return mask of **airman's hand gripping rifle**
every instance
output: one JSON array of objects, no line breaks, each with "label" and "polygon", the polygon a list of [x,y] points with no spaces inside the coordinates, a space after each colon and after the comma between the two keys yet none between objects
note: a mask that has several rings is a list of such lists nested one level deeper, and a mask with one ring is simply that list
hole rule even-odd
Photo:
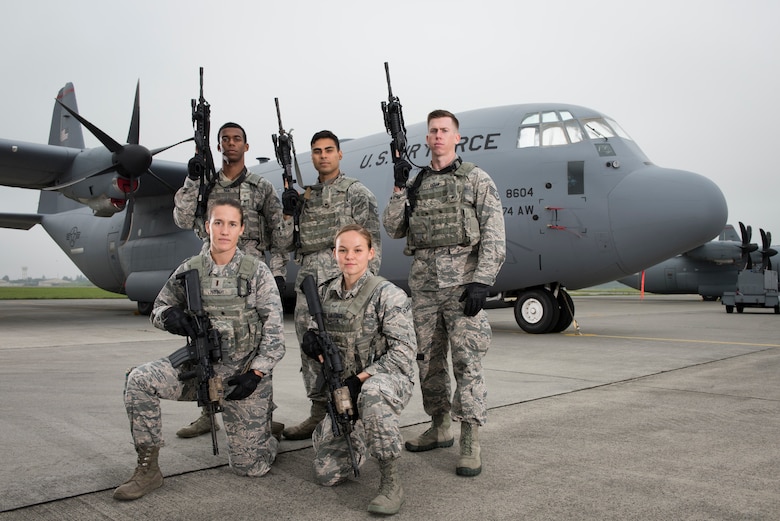
[{"label": "airman's hand gripping rifle", "polygon": [[407,171],[401,175],[395,172],[395,179],[404,178],[408,179],[408,171],[410,164],[403,160],[406,153],[407,141],[406,136],[406,132],[402,108],[399,98],[393,95],[392,90],[388,62],[384,62],[388,89],[388,101],[381,103],[385,127],[388,133],[391,137],[391,155],[394,165],[394,170],[402,168]]},{"label": "airman's hand gripping rifle", "polygon": [[197,268],[177,274],[176,278],[184,285],[187,307],[192,320],[195,336],[189,339],[188,344],[168,357],[175,369],[186,362],[190,363],[192,369],[181,374],[179,378],[183,381],[194,378],[197,386],[196,395],[198,405],[205,408],[210,420],[213,451],[214,456],[219,453],[217,444],[215,414],[223,410],[224,387],[222,379],[215,371],[213,364],[222,360],[221,339],[219,331],[211,326],[207,312],[203,309],[200,280]]},{"label": "airman's hand gripping rifle", "polygon": [[314,278],[308,274],[301,283],[301,288],[306,298],[309,312],[316,322],[318,330],[318,335],[323,353],[322,372],[328,388],[327,397],[327,410],[332,424],[333,434],[336,438],[344,434],[355,477],[359,477],[359,468],[350,435],[353,429],[352,418],[355,414],[349,390],[343,383],[343,365],[339,348],[335,345],[325,328],[322,307]]},{"label": "airman's hand gripping rifle", "polygon": [[209,141],[210,129],[210,104],[205,100],[203,92],[203,67],[200,67],[200,91],[198,100],[191,99],[192,115],[192,120],[194,131],[194,140],[196,145],[195,166],[199,171],[199,187],[195,217],[205,219],[207,212],[208,196],[216,181],[216,171]]},{"label": "airman's hand gripping rifle", "polygon": [[[297,162],[292,134],[292,129],[287,133],[283,127],[278,98],[275,98],[275,103],[279,129],[279,134],[272,134],[272,140],[274,145],[275,153],[278,162],[283,169],[282,173],[284,188],[286,190],[294,188],[295,180],[292,175],[293,161],[295,161],[295,167],[298,184],[302,186],[302,182],[299,168]],[[293,236],[294,244],[296,248],[300,247],[300,209],[298,208],[293,215],[293,225],[294,223]]]}]

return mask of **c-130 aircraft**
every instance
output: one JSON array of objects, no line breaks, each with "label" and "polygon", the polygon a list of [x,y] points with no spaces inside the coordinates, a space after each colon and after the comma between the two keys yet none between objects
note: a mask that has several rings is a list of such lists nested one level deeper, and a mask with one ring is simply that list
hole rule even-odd
[{"label": "c-130 aircraft", "polygon": [[[491,107],[459,113],[461,141],[457,153],[487,171],[495,181],[503,203],[506,226],[507,258],[491,291],[493,306],[514,306],[515,320],[526,333],[562,332],[573,322],[575,306],[566,290],[592,286],[630,275],[711,239],[723,229],[728,214],[725,198],[714,182],[698,174],[655,166],[613,119],[585,107],[555,103],[540,103]],[[55,101],[48,146],[0,138],[0,185],[41,190],[37,214],[0,213],[0,227],[25,230],[39,223],[91,282],[106,290],[127,295],[145,315],[170,274],[186,258],[199,252],[202,244],[192,231],[179,229],[172,219],[173,195],[187,176],[187,164],[154,159],[153,155],[165,149],[150,150],[139,144],[139,99],[137,91],[127,144],[120,144],[78,114],[74,86],[68,82],[56,97],[72,114]],[[377,197],[380,215],[394,188],[389,135],[379,134],[342,141],[342,171],[362,181]],[[410,258],[403,255],[404,241],[391,239],[382,231],[383,260],[380,274],[406,289]],[[426,122],[407,126],[408,157],[417,165],[427,165],[430,154],[425,144]],[[267,162],[250,167],[282,189],[282,166]],[[308,153],[296,156],[305,180],[317,180]],[[82,123],[104,144],[91,150],[84,147]],[[286,299],[291,297],[296,270],[291,262]]]}]

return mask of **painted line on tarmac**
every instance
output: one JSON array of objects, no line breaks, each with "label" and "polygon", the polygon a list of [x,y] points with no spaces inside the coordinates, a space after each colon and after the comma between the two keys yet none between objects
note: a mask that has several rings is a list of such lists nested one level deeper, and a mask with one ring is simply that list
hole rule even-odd
[{"label": "painted line on tarmac", "polygon": [[642,340],[664,342],[676,342],[695,343],[712,344],[733,345],[737,345],[755,347],[761,347],[776,348],[780,347],[780,344],[751,343],[747,342],[724,341],[708,340],[677,339],[673,338],[651,337],[620,336],[610,335],[589,334],[585,333],[581,334],[575,333],[567,333],[564,335],[572,337],[579,336],[604,338]]}]

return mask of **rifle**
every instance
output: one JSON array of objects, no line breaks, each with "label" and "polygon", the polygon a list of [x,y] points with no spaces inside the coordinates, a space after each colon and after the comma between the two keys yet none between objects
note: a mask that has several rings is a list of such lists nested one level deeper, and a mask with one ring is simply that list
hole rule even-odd
[{"label": "rifle", "polygon": [[401,103],[398,97],[393,96],[390,77],[388,61],[384,63],[388,88],[388,102],[381,101],[381,107],[383,112],[385,127],[391,138],[391,155],[394,164],[398,163],[406,153],[407,140],[406,139],[406,132]]},{"label": "rifle", "polygon": [[[292,166],[295,155],[295,151],[292,134],[292,128],[289,133],[285,131],[282,122],[278,97],[274,97],[279,128],[279,134],[271,134],[277,160],[283,170],[282,174],[284,189],[293,188],[295,181],[292,175]],[[296,249],[301,247],[300,236],[300,213],[298,208],[293,215],[293,240]],[[295,163],[298,182],[302,187],[301,177],[296,158]]]},{"label": "rifle", "polygon": [[344,434],[355,477],[359,477],[359,468],[350,435],[353,429],[352,418],[354,413],[349,390],[343,383],[342,377],[343,367],[339,348],[335,345],[325,328],[322,307],[317,290],[316,284],[312,275],[307,275],[302,282],[300,287],[306,297],[309,313],[315,319],[318,329],[318,336],[322,347],[323,355],[322,372],[328,388],[327,399],[327,410],[331,421],[334,436],[338,437]]},{"label": "rifle", "polygon": [[208,197],[216,182],[216,170],[209,142],[210,128],[210,105],[205,99],[203,93],[203,67],[200,67],[200,92],[198,101],[191,99],[192,119],[194,130],[194,139],[196,146],[197,168],[205,168],[205,171],[201,171],[199,177],[199,187],[195,217],[204,219],[207,213]]},{"label": "rifle", "polygon": [[186,362],[190,362],[195,366],[190,370],[179,375],[179,379],[183,381],[193,378],[197,378],[197,401],[199,406],[205,407],[211,423],[211,436],[214,456],[219,454],[214,415],[223,410],[224,388],[222,378],[216,374],[212,363],[221,361],[222,356],[220,332],[211,327],[208,316],[203,307],[198,269],[191,269],[176,275],[176,280],[183,281],[186,297],[187,308],[193,319],[193,327],[196,333],[195,337],[188,339],[188,344],[168,357],[175,369]]}]

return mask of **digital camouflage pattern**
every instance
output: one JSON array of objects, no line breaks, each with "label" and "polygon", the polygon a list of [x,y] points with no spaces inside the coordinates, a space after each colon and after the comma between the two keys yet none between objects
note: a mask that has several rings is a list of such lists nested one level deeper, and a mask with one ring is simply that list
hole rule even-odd
[{"label": "digital camouflage pattern", "polygon": [[[310,318],[305,297],[300,289],[300,285],[305,277],[311,273],[317,285],[341,275],[331,246],[312,253],[303,254],[295,249],[293,238],[293,219],[287,219],[282,223],[281,244],[289,251],[295,252],[295,261],[299,266],[295,287],[297,298],[294,314],[294,319],[297,338],[300,345],[303,335],[309,326]],[[337,232],[344,224],[357,223],[364,227],[372,236],[372,245],[375,251],[375,257],[369,264],[369,270],[377,275],[381,262],[381,249],[380,226],[377,202],[373,193],[358,180],[350,184],[346,198],[342,201],[343,207],[333,214],[341,216],[339,220],[334,220],[330,223],[331,237],[335,238]],[[318,368],[313,361],[301,351],[302,374],[307,395],[311,400],[324,401],[324,397],[316,388]],[[313,185],[309,195],[310,199],[322,197],[323,191],[322,184]],[[317,219],[306,211],[307,206],[305,202],[300,218],[302,228],[308,219]],[[332,182],[340,182],[346,177],[342,171]],[[321,221],[320,226],[326,224]]]},{"label": "digital camouflage pattern", "polygon": [[[227,434],[229,458],[232,469],[241,475],[258,476],[267,473],[275,458],[278,443],[271,433],[271,417],[273,409],[272,382],[273,369],[285,353],[281,303],[276,284],[269,269],[263,263],[256,263],[257,268],[250,280],[250,294],[245,297],[237,297],[244,301],[247,311],[244,317],[254,317],[255,323],[241,329],[246,332],[235,336],[234,331],[226,329],[228,322],[213,321],[213,325],[219,329],[224,338],[232,338],[234,343],[221,363],[214,363],[215,371],[225,380],[250,368],[260,371],[264,376],[254,393],[244,400],[224,402],[223,420]],[[134,443],[138,446],[162,446],[160,399],[195,400],[194,381],[182,382],[177,377],[185,370],[186,364],[177,370],[165,358],[134,368],[128,375],[124,397]],[[162,329],[161,314],[171,306],[186,308],[184,288],[175,278],[177,274],[188,270],[192,264],[191,258],[177,268],[157,297],[151,317],[152,323]],[[208,274],[200,280],[224,280],[236,278],[243,253],[238,249],[232,260],[225,266],[217,266],[209,256],[203,257],[203,267]],[[236,289],[202,285],[204,310],[212,317],[219,314],[212,304]],[[257,338],[258,346],[250,345],[249,337]]]},{"label": "digital camouflage pattern", "polygon": [[[383,460],[395,459],[401,455],[402,441],[399,426],[399,416],[410,400],[413,389],[416,340],[413,333],[410,303],[405,291],[385,280],[377,287],[367,305],[361,327],[362,334],[358,335],[356,344],[373,338],[372,344],[381,347],[365,359],[365,351],[354,345],[339,345],[343,359],[347,353],[358,354],[359,360],[350,365],[356,371],[361,369],[371,375],[362,385],[357,404],[360,418],[355,424],[351,437],[359,466],[370,456]],[[327,416],[315,429],[312,439],[315,452],[314,468],[318,481],[324,485],[335,485],[345,480],[352,472],[351,462],[344,437],[333,437],[331,418]],[[369,275],[368,271],[349,291],[342,290],[342,276],[320,288],[324,308],[334,299],[347,300],[354,298],[362,290]],[[317,327],[312,320],[307,326]],[[343,378],[349,377],[352,373],[344,373]]]},{"label": "digital camouflage pattern", "polygon": [[[463,245],[423,248],[415,248],[409,279],[418,349],[418,367],[425,411],[430,415],[450,413],[454,419],[483,425],[487,420],[486,390],[481,361],[488,349],[492,333],[484,309],[473,317],[464,316],[464,303],[459,300],[467,284],[472,282],[493,285],[505,258],[505,230],[502,205],[494,182],[485,171],[476,166],[466,176],[463,197],[472,200],[479,227],[479,242],[475,245]],[[405,214],[407,191],[394,192],[383,214],[383,225],[391,238],[402,238],[415,231],[410,229]],[[431,185],[441,182],[434,171],[424,169],[419,175],[424,175],[420,188],[429,190]],[[453,400],[447,366],[448,349],[452,354],[452,362],[456,385]],[[428,211],[435,208],[436,200],[427,199]]]},{"label": "digital camouflage pattern", "polygon": [[[245,215],[245,229],[237,244],[242,251],[266,261],[265,252],[269,252],[268,264],[274,276],[281,276],[286,279],[289,256],[286,250],[280,247],[281,242],[280,232],[283,219],[281,204],[273,185],[262,176],[249,172],[246,179],[237,186],[233,186],[234,182],[227,178],[219,169],[218,180],[209,196],[210,199],[229,197],[240,201]],[[204,241],[203,253],[208,252],[209,237],[205,230],[204,218],[195,218],[199,185],[199,181],[187,177],[183,185],[174,196],[175,205],[173,214],[175,223],[182,229],[194,229],[199,238]]]}]

